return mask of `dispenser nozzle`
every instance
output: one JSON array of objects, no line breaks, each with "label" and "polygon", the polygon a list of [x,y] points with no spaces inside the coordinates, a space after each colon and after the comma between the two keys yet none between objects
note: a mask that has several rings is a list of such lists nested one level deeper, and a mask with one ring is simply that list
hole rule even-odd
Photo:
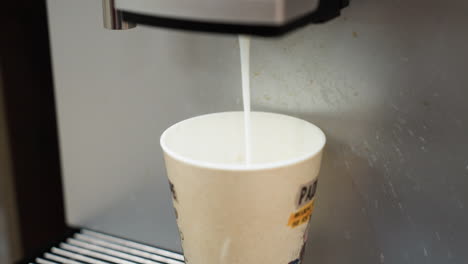
[{"label": "dispenser nozzle", "polygon": [[102,0],[103,10],[103,20],[104,26],[106,29],[115,30],[123,30],[130,29],[136,27],[136,24],[130,22],[124,21],[122,15],[122,11],[117,10],[115,7],[115,0]]}]

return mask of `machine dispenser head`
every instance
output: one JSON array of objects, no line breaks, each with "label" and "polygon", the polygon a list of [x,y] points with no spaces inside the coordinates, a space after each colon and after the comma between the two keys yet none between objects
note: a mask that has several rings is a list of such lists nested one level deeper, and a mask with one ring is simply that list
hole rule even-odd
[{"label": "machine dispenser head", "polygon": [[310,23],[322,23],[330,20],[340,15],[342,9],[349,5],[349,0],[103,0],[105,27],[111,29],[127,29],[132,27],[136,24],[140,24],[185,30],[233,34],[241,34],[263,36],[279,36]]}]

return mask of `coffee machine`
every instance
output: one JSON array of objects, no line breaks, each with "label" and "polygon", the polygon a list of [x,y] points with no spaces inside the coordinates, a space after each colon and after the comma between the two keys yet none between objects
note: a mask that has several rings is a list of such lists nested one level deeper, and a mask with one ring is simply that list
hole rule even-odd
[{"label": "coffee machine", "polygon": [[195,1],[139,0],[132,1],[124,0],[103,0],[103,10],[104,26],[109,29],[115,29],[119,30],[133,28],[137,24],[167,27],[167,28],[189,30],[223,33],[265,36],[278,36],[294,30],[302,26],[312,23],[323,23],[339,16],[342,9],[349,5],[349,0],[263,0],[259,1],[243,0],[227,0],[219,1],[213,0]]},{"label": "coffee machine", "polygon": [[[166,257],[177,263],[182,261],[180,244],[159,144],[159,136],[164,129],[177,121],[201,114],[241,109],[240,73],[237,34],[252,35],[252,110],[284,113],[311,121],[325,130],[328,140],[305,259],[304,263],[465,263],[468,257],[465,247],[468,196],[467,155],[468,107],[466,103],[468,77],[464,71],[468,65],[466,1],[452,0],[449,4],[434,0],[390,1],[353,1],[346,9],[347,1],[283,0],[203,1],[120,0],[99,2],[91,0],[48,0],[49,26],[61,155],[65,210],[68,225],[80,229],[78,241],[90,238],[105,241]],[[88,248],[71,240],[74,247],[65,246],[49,255],[76,254],[103,261],[101,257],[93,257],[98,248]],[[136,263],[151,263],[137,251],[132,259],[117,256],[108,263],[120,260]],[[96,245],[119,252],[106,244]]]}]

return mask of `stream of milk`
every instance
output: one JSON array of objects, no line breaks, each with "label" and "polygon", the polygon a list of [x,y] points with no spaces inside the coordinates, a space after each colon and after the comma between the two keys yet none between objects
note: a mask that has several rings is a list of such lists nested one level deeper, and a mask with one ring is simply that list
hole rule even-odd
[{"label": "stream of milk", "polygon": [[248,166],[251,162],[252,156],[251,149],[251,125],[250,114],[251,110],[250,91],[250,38],[245,36],[239,36],[240,56],[241,64],[242,86],[243,105],[244,111],[244,125],[245,163]]}]

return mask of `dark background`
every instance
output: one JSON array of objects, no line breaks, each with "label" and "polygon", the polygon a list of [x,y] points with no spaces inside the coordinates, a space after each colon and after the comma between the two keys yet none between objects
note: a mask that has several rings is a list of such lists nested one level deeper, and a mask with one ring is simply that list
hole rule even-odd
[{"label": "dark background", "polygon": [[10,141],[13,171],[22,250],[25,256],[34,254],[36,250],[63,235],[66,230],[64,216],[59,157],[52,76],[47,23],[46,5],[44,0],[28,0],[24,1],[4,1],[0,10],[0,18],[2,22],[2,35],[0,43],[1,57],[1,62],[8,129]]}]

